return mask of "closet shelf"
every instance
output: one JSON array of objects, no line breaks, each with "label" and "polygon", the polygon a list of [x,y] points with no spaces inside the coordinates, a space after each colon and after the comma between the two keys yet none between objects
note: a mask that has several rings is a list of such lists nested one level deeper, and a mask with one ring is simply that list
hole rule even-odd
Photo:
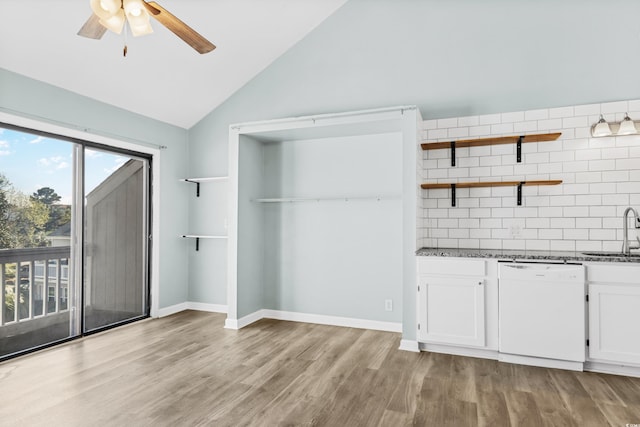
[{"label": "closet shelf", "polygon": [[445,142],[429,142],[420,144],[423,150],[447,149],[451,149],[451,166],[455,166],[455,148],[461,148],[494,145],[508,144],[513,143],[517,144],[517,163],[521,162],[521,143],[544,142],[549,142],[557,140],[562,134],[558,132],[559,133],[535,134],[510,136],[473,139],[454,140]]},{"label": "closet shelf", "polygon": [[424,183],[420,185],[422,189],[452,189],[452,206],[456,206],[456,197],[455,193],[457,188],[495,187],[504,186],[517,186],[517,204],[519,207],[522,203],[522,186],[536,186],[557,185],[562,183],[562,180],[535,180],[531,181],[498,181],[476,182],[443,183]]},{"label": "closet shelf", "polygon": [[299,197],[277,198],[264,198],[252,199],[253,202],[262,203],[282,203],[305,202],[336,201],[346,201],[357,200],[361,201],[370,200],[377,200],[377,201],[394,199],[400,199],[402,195],[380,195],[378,196],[351,196],[329,197]]},{"label": "closet shelf", "polygon": [[228,179],[228,176],[217,176],[215,177],[210,177],[188,178],[184,178],[180,179],[180,181],[192,183],[196,183],[196,197],[199,197],[200,193],[200,183],[209,182],[219,181],[223,181]]}]

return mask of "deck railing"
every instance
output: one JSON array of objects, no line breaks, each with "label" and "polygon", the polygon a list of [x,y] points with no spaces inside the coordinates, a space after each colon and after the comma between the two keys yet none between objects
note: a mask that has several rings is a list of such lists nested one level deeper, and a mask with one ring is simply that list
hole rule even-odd
[{"label": "deck railing", "polygon": [[66,311],[69,307],[69,268],[70,246],[20,249],[0,249],[0,326],[17,323]]}]

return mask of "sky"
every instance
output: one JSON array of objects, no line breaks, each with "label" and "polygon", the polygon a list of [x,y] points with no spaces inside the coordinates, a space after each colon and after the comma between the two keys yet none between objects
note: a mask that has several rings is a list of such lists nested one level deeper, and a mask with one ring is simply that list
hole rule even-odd
[{"label": "sky", "polygon": [[[29,196],[39,188],[46,187],[53,188],[62,198],[60,202],[64,204],[71,204],[72,196],[73,144],[68,142],[7,129],[0,127],[0,171],[11,183],[15,189]],[[101,151],[85,149],[85,194],[89,192],[126,162],[128,158],[124,156]]]}]

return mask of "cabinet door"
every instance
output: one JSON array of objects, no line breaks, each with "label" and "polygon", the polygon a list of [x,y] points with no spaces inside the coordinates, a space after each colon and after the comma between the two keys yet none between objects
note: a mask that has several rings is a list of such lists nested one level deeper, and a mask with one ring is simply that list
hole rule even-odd
[{"label": "cabinet door", "polygon": [[420,276],[418,296],[419,300],[419,320],[418,339],[422,342],[476,346],[485,346],[485,288],[483,278],[464,277],[466,278]]},{"label": "cabinet door", "polygon": [[628,285],[589,285],[589,357],[593,359],[640,364],[640,335],[638,331],[638,326],[640,319],[640,286]]}]

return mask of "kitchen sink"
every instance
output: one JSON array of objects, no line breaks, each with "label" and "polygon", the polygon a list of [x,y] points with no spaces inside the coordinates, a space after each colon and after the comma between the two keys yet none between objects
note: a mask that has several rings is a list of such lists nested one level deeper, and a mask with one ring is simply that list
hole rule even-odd
[{"label": "kitchen sink", "polygon": [[620,252],[611,252],[599,251],[596,251],[592,252],[582,252],[582,255],[588,256],[603,257],[640,257],[640,253],[635,253],[627,254]]}]

